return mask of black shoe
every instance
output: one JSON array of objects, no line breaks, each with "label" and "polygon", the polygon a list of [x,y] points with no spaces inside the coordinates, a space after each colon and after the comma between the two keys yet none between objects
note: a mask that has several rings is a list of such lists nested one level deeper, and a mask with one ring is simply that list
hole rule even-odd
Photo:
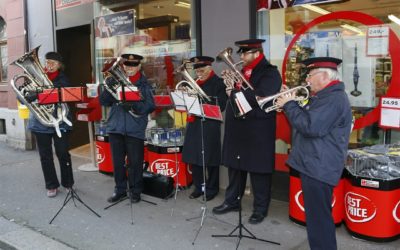
[{"label": "black shoe", "polygon": [[258,212],[253,212],[253,213],[249,218],[249,220],[248,220],[250,224],[258,224],[262,222],[266,216],[266,214]]},{"label": "black shoe", "polygon": [[131,203],[137,203],[141,201],[141,199],[140,194],[131,194],[130,199]]},{"label": "black shoe", "polygon": [[209,201],[213,199],[218,195],[216,194],[208,194],[207,192],[206,197],[206,201]]},{"label": "black shoe", "polygon": [[126,192],[122,193],[116,193],[114,192],[111,197],[110,197],[106,200],[110,203],[113,203],[118,201],[127,196]]},{"label": "black shoe", "polygon": [[224,214],[231,211],[238,211],[239,207],[238,205],[234,206],[229,205],[225,203],[224,203],[219,206],[213,208],[212,212],[215,214]]},{"label": "black shoe", "polygon": [[200,192],[195,190],[195,191],[192,192],[189,197],[190,199],[194,199],[200,197],[203,193],[204,192]]}]

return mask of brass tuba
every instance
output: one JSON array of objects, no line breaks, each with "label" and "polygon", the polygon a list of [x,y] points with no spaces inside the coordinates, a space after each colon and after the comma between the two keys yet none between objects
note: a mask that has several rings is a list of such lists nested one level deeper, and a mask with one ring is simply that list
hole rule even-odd
[{"label": "brass tuba", "polygon": [[[121,100],[120,96],[119,95],[119,90],[123,87],[129,88],[129,89],[134,91],[138,91],[138,88],[131,83],[125,73],[125,71],[121,65],[122,60],[125,60],[121,57],[116,58],[118,59],[113,59],[112,61],[106,62],[106,65],[102,71],[102,72],[104,76],[104,86],[107,91],[117,100]],[[113,77],[116,82],[116,83],[112,85],[110,84],[106,84],[108,77]]]},{"label": "brass tuba", "polygon": [[221,76],[224,80],[225,85],[229,88],[234,88],[234,84],[238,82],[243,82],[241,87],[244,91],[245,90],[249,88],[252,90],[254,90],[253,86],[251,84],[243,75],[239,69],[237,69],[237,66],[243,63],[243,61],[238,61],[240,62],[235,63],[232,57],[232,53],[233,49],[229,47],[218,53],[217,58],[219,60],[220,60],[224,62],[229,66],[232,71],[228,71],[221,75]]},{"label": "brass tuba", "polygon": [[[68,110],[68,106],[64,103],[41,105],[37,102],[33,102],[29,103],[24,96],[29,92],[41,92],[45,89],[54,89],[53,83],[49,79],[46,74],[38,59],[38,51],[40,47],[39,46],[10,64],[11,65],[16,65],[24,70],[24,74],[14,76],[10,83],[18,98],[22,102],[23,102],[39,121],[41,123],[46,126],[54,127],[58,136],[61,137],[61,132],[59,128],[60,123],[64,122],[70,126],[73,124],[67,119]],[[18,86],[16,84],[19,78],[26,78],[22,85]]]},{"label": "brass tuba", "polygon": [[[256,99],[261,109],[263,109],[263,106],[267,103],[271,101],[272,101],[272,106],[269,107],[263,110],[267,113],[277,110],[281,108],[280,106],[276,105],[276,100],[280,97],[292,92],[296,93],[295,101],[301,102],[307,100],[309,97],[309,91],[307,87],[310,85],[306,85],[308,86],[299,86],[289,89],[283,91],[274,95],[263,97],[256,96]],[[297,95],[298,92],[303,92],[302,95]]]},{"label": "brass tuba", "polygon": [[176,84],[175,89],[177,90],[183,88],[181,87],[185,87],[185,91],[190,95],[194,95],[197,96],[205,101],[211,101],[210,97],[203,91],[201,87],[199,87],[195,80],[194,80],[188,72],[186,66],[190,63],[188,62],[184,62],[183,64],[179,66],[176,72],[181,74],[185,80],[183,80]]}]

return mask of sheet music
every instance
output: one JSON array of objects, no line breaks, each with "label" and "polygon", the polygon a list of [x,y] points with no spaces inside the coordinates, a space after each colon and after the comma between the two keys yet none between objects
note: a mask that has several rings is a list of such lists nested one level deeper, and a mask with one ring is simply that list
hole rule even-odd
[{"label": "sheet music", "polygon": [[187,109],[184,96],[186,95],[183,91],[179,90],[177,90],[170,93],[172,100],[175,106],[175,109],[181,111],[186,111]]},{"label": "sheet music", "polygon": [[199,116],[203,116],[203,112],[201,107],[200,105],[199,98],[198,100],[197,96],[192,96],[185,94],[184,93],[184,98],[186,105],[188,113],[191,114]]}]

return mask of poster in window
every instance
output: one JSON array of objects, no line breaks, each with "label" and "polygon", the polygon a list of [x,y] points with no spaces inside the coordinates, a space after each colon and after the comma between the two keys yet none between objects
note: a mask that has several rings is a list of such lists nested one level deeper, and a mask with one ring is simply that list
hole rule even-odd
[{"label": "poster in window", "polygon": [[346,87],[346,92],[349,97],[351,105],[357,107],[376,107],[375,92],[374,74],[375,70],[375,58],[367,57],[366,52],[366,42],[365,36],[358,36],[356,37],[343,37],[342,40],[342,78]]},{"label": "poster in window", "polygon": [[101,16],[95,18],[95,36],[99,38],[106,38],[120,35],[124,35],[131,34],[135,33],[135,20],[134,18],[135,14],[135,10],[130,10],[126,11],[118,12],[112,14]]}]

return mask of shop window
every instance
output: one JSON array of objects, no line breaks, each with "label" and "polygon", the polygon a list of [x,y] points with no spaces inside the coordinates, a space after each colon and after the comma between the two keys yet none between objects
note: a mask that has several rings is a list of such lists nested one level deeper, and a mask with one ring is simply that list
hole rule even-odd
[{"label": "shop window", "polygon": [[8,58],[7,48],[6,31],[6,24],[3,18],[0,15],[0,57],[1,61],[0,66],[0,81],[2,82],[6,82],[7,80],[7,72]]},{"label": "shop window", "polygon": [[[182,75],[176,72],[179,66],[186,60],[196,55],[195,20],[195,4],[200,1],[194,0],[166,0],[116,1],[100,0],[95,3],[95,19],[96,37],[95,41],[96,61],[96,81],[103,82],[103,77],[102,70],[107,60],[120,56],[121,54],[128,53],[138,54],[144,57],[141,64],[142,70],[148,80],[148,83],[153,87],[155,95],[162,94],[168,94],[169,90],[173,90],[176,84],[182,80]],[[133,30],[131,30],[132,26],[126,27],[125,33],[114,35],[118,23],[114,20],[122,20],[123,13],[133,10]],[[175,126],[171,118],[166,109],[158,110],[155,118],[156,126],[163,127],[170,127]],[[103,118],[107,117],[108,110],[103,111]]]},{"label": "shop window", "polygon": [[[333,1],[327,4],[317,4],[325,1],[312,1],[312,5],[301,5],[284,8],[280,6],[274,6],[269,10],[259,7],[257,14],[257,37],[267,39],[265,51],[271,62],[279,67],[286,84],[291,87],[305,84],[306,73],[299,63],[309,57],[328,56],[341,58],[343,62],[340,69],[340,78],[345,84],[349,99],[353,108],[354,115],[358,118],[363,117],[375,109],[379,103],[380,97],[385,96],[391,84],[398,84],[391,82],[393,69],[391,55],[386,47],[385,42],[389,43],[389,39],[383,39],[379,49],[382,49],[383,53],[372,53],[368,46],[368,31],[375,25],[365,25],[363,20],[358,21],[341,18],[328,20],[309,27],[305,32],[299,33],[305,29],[310,22],[328,14],[340,11],[354,11],[369,16],[375,20],[379,20],[386,27],[398,37],[400,36],[400,2],[391,0],[353,0],[349,1]],[[352,135],[351,142],[358,146],[368,144],[383,143],[384,132],[378,126],[378,122],[372,125],[355,131]],[[297,35],[301,35],[294,40]]]}]

